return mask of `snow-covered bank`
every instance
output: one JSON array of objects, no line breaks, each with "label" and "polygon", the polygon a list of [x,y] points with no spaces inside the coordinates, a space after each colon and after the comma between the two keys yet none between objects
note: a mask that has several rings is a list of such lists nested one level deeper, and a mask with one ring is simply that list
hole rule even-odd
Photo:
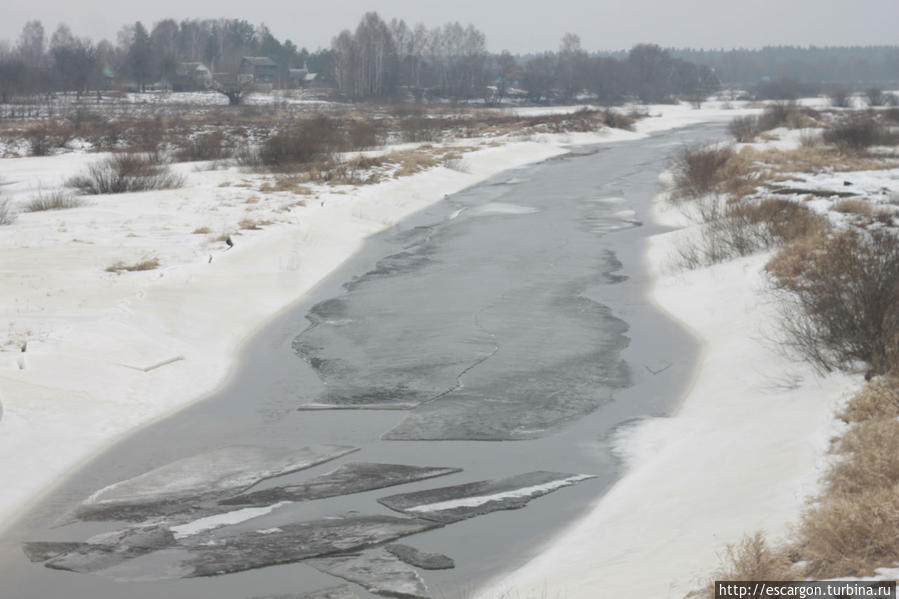
[{"label": "snow-covered bank", "polygon": [[722,548],[751,531],[763,529],[775,540],[798,514],[807,496],[817,489],[817,476],[834,427],[833,408],[859,388],[861,378],[835,374],[821,380],[808,366],[786,359],[776,346],[777,308],[765,288],[764,266],[769,255],[757,255],[687,272],[670,268],[679,240],[694,233],[680,213],[667,207],[659,197],[655,215],[663,224],[682,228],[651,238],[647,259],[656,277],[651,300],[699,337],[705,348],[691,385],[674,417],[645,420],[622,435],[616,442],[628,468],[622,479],[595,504],[587,516],[562,534],[531,562],[479,592],[483,599],[561,597],[568,599],[635,596],[651,599],[682,597],[703,582],[720,564]]},{"label": "snow-covered bank", "polygon": [[[278,312],[296,300],[358,249],[364,239],[430,204],[501,171],[563,154],[568,144],[608,142],[639,137],[649,132],[734,115],[733,111],[700,111],[678,106],[650,108],[654,116],[639,124],[637,132],[609,130],[597,134],[539,135],[530,140],[491,139],[452,165],[359,188],[313,186],[307,195],[267,189],[271,176],[241,172],[237,169],[197,171],[190,165],[176,165],[188,180],[183,189],[87,198],[87,205],[69,210],[22,213],[15,224],[0,228],[0,307],[7,333],[0,341],[0,400],[4,410],[0,426],[0,479],[15,482],[0,493],[0,530],[36,495],[59,481],[85,459],[136,428],[170,413],[206,395],[223,382],[237,359],[241,342]],[[52,190],[100,156],[93,154],[69,154],[51,157],[0,160],[0,191],[21,208],[38,189]],[[148,257],[158,257],[161,268],[142,272],[105,273],[114,262],[134,263]],[[272,222],[261,230],[245,229],[229,251],[217,235],[236,228],[240,221]]]}]

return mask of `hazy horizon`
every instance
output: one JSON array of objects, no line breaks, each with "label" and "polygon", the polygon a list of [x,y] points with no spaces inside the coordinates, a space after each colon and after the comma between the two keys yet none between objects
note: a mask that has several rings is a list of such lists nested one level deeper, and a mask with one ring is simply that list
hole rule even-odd
[{"label": "hazy horizon", "polygon": [[15,43],[25,22],[35,19],[42,20],[48,38],[60,23],[67,23],[76,35],[114,41],[121,26],[140,20],[149,27],[161,19],[240,18],[257,25],[263,23],[281,40],[287,39],[310,50],[330,45],[331,38],[344,29],[353,29],[365,12],[376,11],[386,20],[401,18],[411,25],[420,22],[432,27],[451,21],[471,23],[486,33],[490,51],[508,50],[519,54],[556,49],[564,32],[578,33],[586,51],[621,51],[643,41],[674,48],[730,49],[785,45],[800,46],[855,46],[896,45],[899,41],[894,28],[899,19],[899,3],[895,0],[796,0],[788,3],[778,0],[727,2],[712,0],[682,0],[676,3],[653,0],[607,0],[587,3],[580,0],[559,0],[551,4],[532,5],[502,0],[489,4],[467,0],[432,6],[406,0],[381,0],[377,2],[337,0],[317,7],[312,15],[271,0],[260,0],[251,7],[233,0],[197,0],[186,9],[183,2],[159,0],[147,6],[124,5],[106,1],[77,4],[55,0],[37,0],[8,7],[0,28],[0,39]]}]

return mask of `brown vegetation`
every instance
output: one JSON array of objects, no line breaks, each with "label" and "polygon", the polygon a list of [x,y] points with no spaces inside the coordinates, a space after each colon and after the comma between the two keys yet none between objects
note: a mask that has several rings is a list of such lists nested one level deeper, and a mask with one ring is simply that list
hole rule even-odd
[{"label": "brown vegetation", "polygon": [[85,194],[111,194],[177,188],[184,185],[184,177],[173,172],[165,165],[159,162],[158,158],[150,154],[119,154],[92,165],[88,169],[87,174],[73,177],[66,184]]},{"label": "brown vegetation", "polygon": [[161,265],[157,257],[150,258],[146,258],[137,263],[127,264],[121,261],[116,262],[105,269],[108,272],[119,274],[124,271],[130,272],[134,272],[152,270],[157,268]]}]

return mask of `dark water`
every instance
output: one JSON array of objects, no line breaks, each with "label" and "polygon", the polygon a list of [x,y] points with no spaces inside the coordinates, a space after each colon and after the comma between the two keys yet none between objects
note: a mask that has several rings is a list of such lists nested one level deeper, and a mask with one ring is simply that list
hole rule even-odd
[{"label": "dark water", "polygon": [[[124,440],[82,468],[7,534],[0,548],[0,598],[200,598],[235,599],[324,588],[341,582],[300,562],[203,579],[173,579],[164,554],[135,559],[121,579],[51,570],[25,560],[18,545],[24,540],[79,540],[122,524],[98,522],[52,527],[64,514],[99,488],[177,459],[234,444],[292,447],[328,442],[359,447],[352,460],[463,469],[440,479],[289,505],[241,526],[251,531],[348,512],[396,515],[375,501],[388,495],[501,478],[536,470],[593,474],[597,477],[534,500],[524,509],[491,513],[403,539],[403,543],[455,558],[456,569],[422,573],[435,597],[460,597],[488,578],[523,563],[558,531],[582,514],[617,478],[620,466],[610,448],[610,435],[625,422],[670,413],[682,393],[697,354],[694,341],[646,301],[645,238],[660,231],[648,224],[650,204],[668,153],[682,143],[719,137],[721,125],[704,125],[633,141],[579,149],[575,154],[507,172],[453,196],[367,241],[362,251],[250,341],[230,382],[213,396]],[[349,457],[258,484],[259,490],[328,473]],[[351,409],[320,410],[322,404]]]}]

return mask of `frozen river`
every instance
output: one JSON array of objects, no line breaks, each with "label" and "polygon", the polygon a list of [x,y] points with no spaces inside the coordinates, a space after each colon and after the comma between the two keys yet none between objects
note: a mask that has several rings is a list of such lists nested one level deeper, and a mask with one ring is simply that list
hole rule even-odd
[{"label": "frozen river", "polygon": [[570,155],[504,173],[453,196],[367,241],[363,250],[252,339],[229,383],[214,395],[127,438],[89,463],[35,509],[3,539],[0,572],[4,589],[17,598],[245,599],[306,593],[346,584],[328,597],[372,597],[368,590],[409,596],[462,597],[489,578],[523,563],[589,507],[616,480],[622,466],[613,449],[616,430],[638,418],[672,412],[695,364],[696,343],[645,299],[649,281],[643,256],[645,239],[660,231],[649,222],[650,205],[669,152],[683,143],[716,139],[722,125],[702,125],[632,141],[578,149]]}]

